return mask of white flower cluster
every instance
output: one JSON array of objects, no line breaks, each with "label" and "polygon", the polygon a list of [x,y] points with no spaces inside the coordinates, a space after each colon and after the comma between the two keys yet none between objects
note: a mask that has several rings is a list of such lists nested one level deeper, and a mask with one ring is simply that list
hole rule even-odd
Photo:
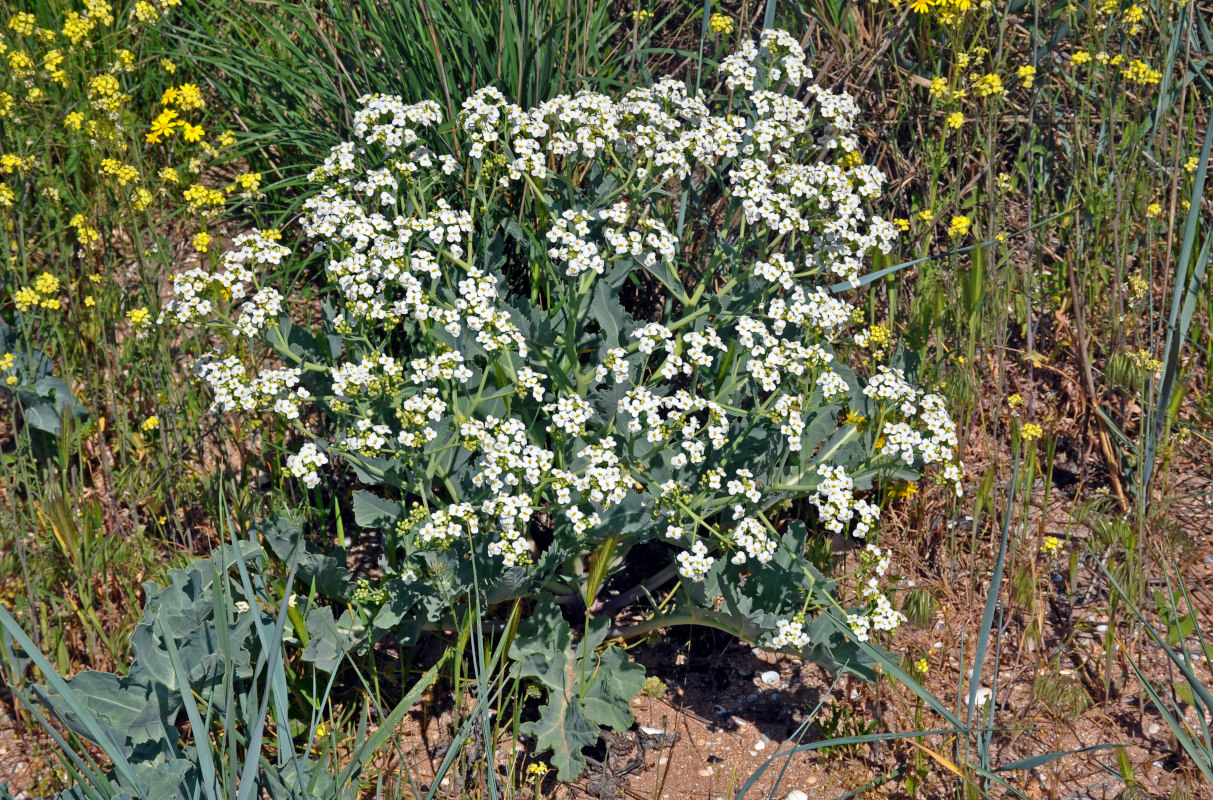
[{"label": "white flower cluster", "polygon": [[[777,569],[774,506],[814,468],[820,480],[809,498],[826,530],[870,539],[881,509],[858,496],[848,467],[941,464],[940,475],[960,487],[957,434],[940,398],[915,390],[901,372],[882,366],[866,386],[834,351],[853,307],[820,284],[855,280],[872,251],[891,252],[898,231],[869,210],[886,178],[859,159],[852,97],[802,83],[813,78],[797,40],[770,29],[720,64],[730,94],[721,107],[669,77],[616,98],[590,91],[556,97],[525,110],[490,86],[467,98],[448,138],[439,105],[377,94],[360,97],[350,142],[341,143],[310,176],[320,187],[305,201],[302,227],[323,260],[335,307],[324,316],[333,355],[306,353],[288,369],[264,370],[251,380],[242,357],[218,353],[199,361],[198,372],[213,387],[215,410],[273,410],[297,420],[309,386],[331,386],[315,406],[332,420],[332,445],[306,444],[286,461],[291,474],[312,488],[331,459],[376,456],[410,474],[404,493],[441,500],[406,533],[406,562],[417,548],[455,548],[472,558],[483,541],[498,568],[530,563],[547,531],[565,547],[584,548],[626,529],[639,510],[674,549],[679,574],[692,583],[723,572],[740,587],[761,585]],[[289,253],[267,233],[240,237],[216,274],[194,269],[177,276],[165,317],[190,323],[216,316],[220,303],[241,302],[234,327],[245,339],[263,336],[285,309],[282,294],[256,285],[257,269],[279,263]],[[702,250],[678,239],[686,227],[678,186],[718,175],[730,209],[709,239],[710,264],[678,261]],[[808,434],[867,401],[855,394],[860,386],[879,411],[860,456],[848,445],[847,465],[823,462]],[[850,622],[857,635],[893,628],[901,617],[877,587],[889,560],[879,552],[867,609]],[[779,621],[774,646],[804,648],[809,642],[800,601],[768,610]],[[642,293],[696,275],[701,286],[641,299],[620,319],[621,283],[633,269],[655,279],[631,283]],[[519,261],[544,274],[517,295]],[[470,174],[446,151],[453,136]],[[495,212],[509,207],[510,226]]]},{"label": "white flower cluster", "polygon": [[810,644],[810,638],[803,630],[803,622],[798,620],[781,620],[776,621],[777,633],[771,642],[772,647],[778,649],[785,648],[802,649]]},{"label": "white flower cluster", "polygon": [[314,443],[309,442],[304,444],[298,453],[287,457],[287,468],[295,478],[299,479],[309,488],[313,488],[319,484],[320,480],[319,470],[330,461],[328,457],[318,449]]},{"label": "white flower cluster", "polygon": [[822,524],[833,533],[843,533],[848,523],[855,519],[852,535],[857,538],[866,538],[880,517],[880,507],[854,496],[854,483],[843,467],[821,464],[816,471],[821,478],[816,493],[809,498],[816,508]]},{"label": "white flower cluster", "polygon": [[[255,280],[255,268],[278,266],[291,252],[280,244],[268,233],[256,230],[235,238],[232,247],[222,257],[222,270],[213,273],[200,267],[177,274],[173,277],[172,296],[160,313],[158,323],[192,324],[207,320],[217,311],[216,302],[230,303],[242,300],[248,296],[249,287]],[[273,288],[264,288],[258,291],[242,311],[238,328],[250,337],[260,333],[268,320],[275,319],[281,312],[281,297]]]},{"label": "white flower cluster", "polygon": [[776,547],[775,543],[769,538],[765,529],[760,522],[750,517],[743,517],[732,533],[732,541],[738,547],[731,559],[731,563],[738,565],[746,563],[751,558],[763,564],[770,562],[773,558]]}]

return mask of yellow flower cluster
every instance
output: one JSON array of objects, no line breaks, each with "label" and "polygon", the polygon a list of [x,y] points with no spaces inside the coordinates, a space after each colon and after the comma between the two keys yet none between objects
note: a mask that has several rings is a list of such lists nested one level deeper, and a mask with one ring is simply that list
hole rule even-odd
[{"label": "yellow flower cluster", "polygon": [[1005,90],[1000,76],[995,73],[988,73],[976,77],[973,81],[974,93],[979,97],[984,98],[1003,94]]},{"label": "yellow flower cluster", "polygon": [[1159,83],[1162,76],[1161,72],[1153,69],[1143,61],[1139,59],[1133,59],[1129,64],[1121,73],[1127,82],[1143,85],[1155,85]]},{"label": "yellow flower cluster", "polygon": [[965,215],[952,216],[952,218],[947,232],[950,237],[955,238],[961,237],[967,235],[971,226],[971,220]]},{"label": "yellow flower cluster", "polygon": [[32,287],[21,287],[13,295],[13,303],[19,311],[25,312],[38,307],[54,310],[60,308],[60,301],[57,296],[60,288],[60,280],[51,274],[43,271],[35,280]]},{"label": "yellow flower cluster", "polygon": [[1021,428],[1020,433],[1021,439],[1027,442],[1032,442],[1040,439],[1043,435],[1043,430],[1040,425],[1033,423],[1027,423]]},{"label": "yellow flower cluster", "polygon": [[[922,15],[928,15],[945,25],[954,26],[961,22],[965,15],[977,5],[971,0],[908,0],[912,12]],[[901,5],[902,0],[889,0],[895,8]]]},{"label": "yellow flower cluster", "polygon": [[217,207],[222,207],[224,203],[223,193],[206,187],[201,184],[194,184],[184,191],[184,197],[191,213],[200,214],[207,216],[213,214]]},{"label": "yellow flower cluster", "polygon": [[70,226],[76,229],[78,238],[81,244],[85,246],[89,246],[94,244],[100,240],[100,234],[96,229],[88,225],[86,218],[81,214],[76,214],[70,221]]},{"label": "yellow flower cluster", "polygon": [[262,177],[261,173],[244,173],[236,177],[234,182],[225,188],[229,194],[239,189],[241,197],[250,198],[254,196],[260,188]]},{"label": "yellow flower cluster", "polygon": [[713,13],[710,18],[709,22],[709,26],[712,31],[721,34],[728,35],[732,33],[734,29],[734,23],[732,18],[720,13]]},{"label": "yellow flower cluster", "polygon": [[125,186],[129,183],[137,183],[141,179],[138,170],[132,166],[118,161],[112,158],[107,158],[102,160],[101,165],[101,169],[103,173],[114,177],[120,186]]}]

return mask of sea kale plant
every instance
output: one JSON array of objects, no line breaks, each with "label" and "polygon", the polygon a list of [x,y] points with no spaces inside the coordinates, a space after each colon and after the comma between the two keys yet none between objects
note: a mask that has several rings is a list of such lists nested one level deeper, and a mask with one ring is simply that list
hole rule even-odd
[{"label": "sea kale plant", "polygon": [[[799,42],[784,31],[769,30],[720,62],[719,92],[702,92],[670,77],[615,97],[587,90],[522,109],[490,86],[467,98],[456,120],[443,120],[437,103],[380,95],[361,97],[351,141],[338,145],[314,172],[302,228],[325,265],[329,301],[298,308],[260,276],[295,256],[275,232],[252,231],[212,265],[178,275],[163,321],[216,326],[237,344],[199,358],[196,371],[213,389],[216,411],[278,414],[303,440],[285,460],[291,475],[316,492],[345,469],[369,489],[354,493],[356,523],[381,532],[383,578],[344,584],[372,639],[404,633],[520,598],[537,599],[533,614],[548,621],[514,644],[523,674],[552,675],[534,659],[594,657],[583,646],[672,624],[704,624],[862,674],[867,640],[903,620],[890,595],[888,553],[876,544],[884,487],[930,475],[960,491],[956,430],[941,397],[918,390],[890,360],[886,330],[861,327],[843,291],[854,286],[869,260],[893,253],[898,230],[875,212],[885,177],[859,158],[856,101],[814,84]],[[629,629],[597,616],[602,583],[631,564],[650,590],[679,581],[663,613]],[[633,677],[624,657],[594,710],[587,692],[565,686],[568,669],[546,684],[596,724],[625,724]],[[844,575],[823,575],[806,557],[807,525],[855,544]],[[577,656],[567,637],[569,608],[584,608],[591,622]],[[575,724],[546,741],[577,741]]]}]

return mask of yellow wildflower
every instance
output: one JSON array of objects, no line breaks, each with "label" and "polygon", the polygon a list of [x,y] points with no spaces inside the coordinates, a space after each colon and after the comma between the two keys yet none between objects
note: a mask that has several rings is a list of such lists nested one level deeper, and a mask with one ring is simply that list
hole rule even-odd
[{"label": "yellow wildflower", "polygon": [[1001,79],[995,72],[979,76],[974,82],[974,91],[977,96],[982,98],[1000,95],[1005,91]]},{"label": "yellow wildflower", "polygon": [[147,307],[140,307],[127,312],[126,316],[130,321],[133,327],[137,329],[145,327],[149,323],[150,317],[150,313]]},{"label": "yellow wildflower", "polygon": [[180,108],[185,110],[194,109],[201,109],[206,106],[199,87],[192,83],[186,83],[177,87],[177,96],[174,103]]},{"label": "yellow wildflower", "polygon": [[169,74],[175,74],[176,66],[174,62],[166,58],[160,60],[160,65],[165,72]]},{"label": "yellow wildflower", "polygon": [[1035,67],[1028,65],[1018,67],[1017,76],[1020,80],[1021,84],[1026,88],[1032,88],[1037,71]]},{"label": "yellow wildflower", "polygon": [[1027,442],[1032,442],[1040,439],[1043,435],[1043,429],[1039,425],[1032,423],[1027,423],[1021,428],[1020,435],[1021,439]]},{"label": "yellow wildflower", "polygon": [[1162,214],[1162,206],[1157,202],[1152,202],[1147,206],[1146,213],[1147,217],[1152,219],[1157,218]]},{"label": "yellow wildflower", "polygon": [[63,121],[66,128],[79,131],[84,121],[84,113],[77,111],[68,113]]},{"label": "yellow wildflower", "polygon": [[958,129],[962,127],[964,123],[964,115],[960,112],[954,112],[948,116],[946,122],[949,127],[953,129]]},{"label": "yellow wildflower", "polygon": [[136,190],[134,199],[132,202],[133,209],[137,212],[141,212],[147,209],[153,201],[153,195],[146,189],[141,187]]},{"label": "yellow wildflower", "polygon": [[96,303],[95,298],[91,295],[89,295],[84,298],[83,302],[85,307],[90,308],[95,307]]},{"label": "yellow wildflower", "polygon": [[1073,53],[1070,60],[1072,65],[1077,66],[1082,66],[1090,62],[1091,58],[1090,52],[1082,51]]},{"label": "yellow wildflower", "polygon": [[217,137],[216,142],[221,147],[228,147],[236,143],[236,136],[230,131],[224,131]]},{"label": "yellow wildflower", "polygon": [[734,23],[732,18],[720,13],[714,13],[711,17],[709,23],[711,30],[717,33],[728,35],[732,33],[734,29]]},{"label": "yellow wildflower", "polygon": [[33,13],[25,12],[19,12],[9,19],[8,28],[20,36],[28,36],[33,34],[36,24],[36,18]]},{"label": "yellow wildflower", "polygon": [[144,24],[151,24],[157,21],[159,17],[159,12],[153,5],[145,0],[140,0],[135,5],[132,14],[138,21]]},{"label": "yellow wildflower", "polygon": [[1184,164],[1184,169],[1189,173],[1195,172],[1199,165],[1199,158],[1196,156],[1190,156]]},{"label": "yellow wildflower", "polygon": [[903,218],[895,218],[892,222],[899,229],[904,232],[908,231],[910,227],[910,220]]},{"label": "yellow wildflower", "polygon": [[965,235],[969,232],[971,225],[971,220],[965,215],[952,216],[948,231],[948,235],[953,238],[957,238]]},{"label": "yellow wildflower", "polygon": [[43,272],[34,280],[34,289],[39,293],[45,295],[51,295],[57,293],[60,287],[59,279],[55,276],[48,272]]},{"label": "yellow wildflower", "polygon": [[14,304],[18,311],[24,312],[38,305],[40,299],[35,291],[28,287],[22,287],[17,290],[13,296]]},{"label": "yellow wildflower", "polygon": [[1158,84],[1162,78],[1162,73],[1149,67],[1145,62],[1139,59],[1133,59],[1128,66],[1122,72],[1122,74],[1128,82],[1143,85],[1151,85]]},{"label": "yellow wildflower", "polygon": [[212,240],[210,234],[204,231],[205,232],[200,232],[193,237],[193,245],[196,251],[202,253],[207,253]]},{"label": "yellow wildflower", "polygon": [[924,223],[929,223],[933,221],[935,216],[933,211],[929,209],[924,209],[917,214],[919,220]]},{"label": "yellow wildflower", "polygon": [[1046,536],[1041,547],[1041,552],[1045,554],[1049,554],[1061,550],[1061,542],[1058,538],[1051,536]]},{"label": "yellow wildflower", "polygon": [[0,184],[0,207],[11,207],[15,200],[15,193],[10,187],[4,184]]},{"label": "yellow wildflower", "polygon": [[197,142],[201,140],[205,132],[202,126],[198,125],[193,125],[187,122],[183,126],[182,134],[184,139],[188,142]]},{"label": "yellow wildflower", "polygon": [[1023,399],[1021,395],[1017,393],[1013,393],[1008,399],[1008,405],[1013,409],[1023,404]]},{"label": "yellow wildflower", "polygon": [[148,417],[141,423],[140,428],[144,433],[148,433],[159,428],[160,422],[157,416],[153,415]]},{"label": "yellow wildflower", "polygon": [[174,168],[166,167],[160,170],[158,174],[163,182],[179,183],[179,177],[177,172]]}]

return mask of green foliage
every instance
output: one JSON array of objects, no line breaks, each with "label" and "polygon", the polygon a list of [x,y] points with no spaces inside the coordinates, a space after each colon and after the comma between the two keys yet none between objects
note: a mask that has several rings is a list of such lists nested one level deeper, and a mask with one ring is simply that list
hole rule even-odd
[{"label": "green foliage", "polygon": [[544,598],[519,628],[509,653],[519,676],[537,681],[547,694],[547,702],[540,710],[539,721],[524,723],[521,733],[534,739],[537,753],[548,752],[561,780],[570,780],[580,774],[586,764],[582,749],[597,743],[600,726],[625,731],[633,722],[629,704],[645,685],[644,667],[629,662],[624,651],[615,645],[602,646],[610,626],[609,620],[599,617],[590,621],[581,640],[574,646],[570,627],[551,598]]}]

